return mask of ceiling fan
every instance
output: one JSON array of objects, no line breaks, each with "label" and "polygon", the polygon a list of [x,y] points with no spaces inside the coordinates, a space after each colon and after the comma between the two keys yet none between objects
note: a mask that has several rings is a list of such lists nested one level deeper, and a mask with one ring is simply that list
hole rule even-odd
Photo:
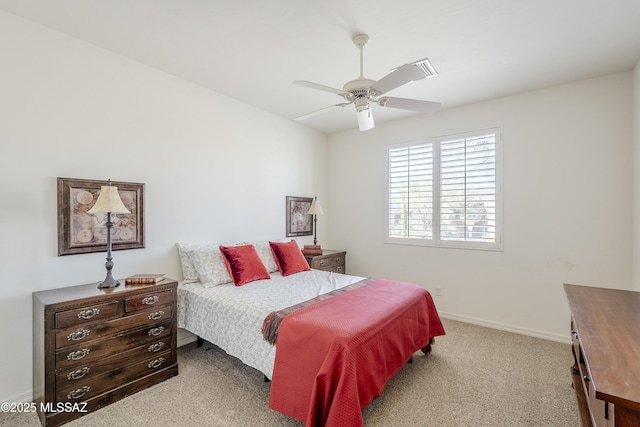
[{"label": "ceiling fan", "polygon": [[343,107],[354,104],[356,109],[358,123],[360,131],[368,130],[374,127],[374,123],[370,104],[374,103],[382,107],[388,107],[428,113],[438,110],[441,104],[437,102],[382,96],[386,93],[409,82],[438,75],[428,59],[425,59],[401,66],[377,81],[365,78],[363,74],[363,48],[369,40],[369,36],[365,34],[360,34],[353,37],[353,42],[360,51],[360,75],[357,79],[349,81],[344,85],[342,90],[307,81],[293,81],[294,84],[341,95],[346,102],[338,103],[298,117],[293,120],[303,120],[337,107]]}]

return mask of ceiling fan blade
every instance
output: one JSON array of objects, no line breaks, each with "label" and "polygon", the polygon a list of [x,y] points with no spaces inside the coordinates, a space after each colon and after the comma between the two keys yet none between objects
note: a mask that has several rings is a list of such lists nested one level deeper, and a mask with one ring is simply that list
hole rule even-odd
[{"label": "ceiling fan blade", "polygon": [[307,81],[293,81],[295,82],[291,82],[294,84],[328,92],[340,95],[348,95],[349,93],[342,90],[319,84]]},{"label": "ceiling fan blade", "polygon": [[389,97],[383,97],[376,102],[383,107],[388,107],[408,110],[420,112],[431,113],[437,111],[441,106],[441,104],[437,102],[425,101],[412,99]]},{"label": "ceiling fan blade", "polygon": [[426,77],[425,73],[417,66],[413,64],[405,64],[385,76],[370,87],[378,96],[412,81],[422,79]]},{"label": "ceiling fan blade", "polygon": [[344,107],[350,104],[351,103],[340,103],[338,104],[332,105],[303,115],[298,117],[294,118],[294,120],[299,121],[307,119],[325,112],[336,107]]}]

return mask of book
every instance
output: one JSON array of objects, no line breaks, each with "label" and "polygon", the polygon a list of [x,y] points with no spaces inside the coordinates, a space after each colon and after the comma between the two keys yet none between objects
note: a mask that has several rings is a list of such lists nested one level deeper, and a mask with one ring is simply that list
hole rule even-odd
[{"label": "book", "polygon": [[129,285],[155,284],[165,279],[165,274],[137,274],[132,276],[125,278],[125,285]]},{"label": "book", "polygon": [[323,255],[323,254],[322,250],[303,249],[302,252],[305,256],[310,256]]}]

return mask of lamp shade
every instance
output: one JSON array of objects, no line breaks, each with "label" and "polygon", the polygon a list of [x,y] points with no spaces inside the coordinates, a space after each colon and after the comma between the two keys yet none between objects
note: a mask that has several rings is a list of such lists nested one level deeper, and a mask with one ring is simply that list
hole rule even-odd
[{"label": "lamp shade", "polygon": [[317,215],[323,215],[324,213],[321,206],[319,201],[315,198],[313,200],[309,209],[306,214]]},{"label": "lamp shade", "polygon": [[87,212],[91,214],[100,213],[130,214],[130,212],[124,205],[118,193],[117,187],[108,185],[109,186],[101,186],[101,190],[98,199],[92,208]]}]

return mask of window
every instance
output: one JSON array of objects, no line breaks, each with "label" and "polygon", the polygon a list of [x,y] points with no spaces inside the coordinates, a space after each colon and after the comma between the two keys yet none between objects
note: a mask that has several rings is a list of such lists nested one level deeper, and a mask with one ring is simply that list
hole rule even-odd
[{"label": "window", "polygon": [[482,131],[436,138],[409,143],[393,145],[388,148],[388,223],[387,242],[476,249],[502,250],[502,245],[500,161],[501,155],[500,133],[497,128]]}]

